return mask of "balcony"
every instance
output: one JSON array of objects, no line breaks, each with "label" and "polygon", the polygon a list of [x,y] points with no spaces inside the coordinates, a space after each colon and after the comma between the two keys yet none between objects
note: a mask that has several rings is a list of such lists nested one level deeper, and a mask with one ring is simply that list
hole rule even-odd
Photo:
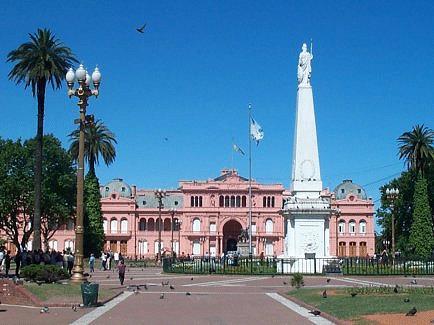
[{"label": "balcony", "polygon": [[114,232],[114,231],[112,232],[105,232],[105,236],[106,240],[117,240],[130,239],[132,236],[132,231],[122,231],[124,232],[118,231]]}]

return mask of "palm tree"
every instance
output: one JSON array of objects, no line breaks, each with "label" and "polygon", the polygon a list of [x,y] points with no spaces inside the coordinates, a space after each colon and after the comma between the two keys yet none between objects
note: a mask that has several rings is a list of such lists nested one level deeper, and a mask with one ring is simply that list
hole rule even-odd
[{"label": "palm tree", "polygon": [[[93,173],[95,176],[95,164],[99,165],[99,157],[102,156],[104,162],[107,166],[114,162],[116,156],[116,152],[114,144],[117,144],[114,133],[111,132],[104,124],[101,120],[98,120],[94,123],[87,124],[84,130],[85,134],[85,141],[84,156],[89,165],[89,173]],[[69,150],[76,161],[78,157],[79,137],[80,130],[78,129],[69,134],[71,144]]]},{"label": "palm tree", "polygon": [[36,139],[34,180],[35,184],[34,221],[33,248],[38,250],[41,246],[41,235],[40,231],[41,215],[41,193],[42,171],[43,124],[44,120],[46,85],[50,83],[53,89],[60,89],[68,67],[77,62],[70,48],[66,46],[55,37],[49,29],[38,29],[35,34],[29,34],[30,41],[22,44],[16,49],[10,52],[7,56],[7,62],[16,62],[15,66],[11,70],[8,75],[9,79],[17,84],[24,84],[26,88],[31,87],[33,97],[37,96],[38,108],[37,128]]},{"label": "palm tree", "polygon": [[411,132],[405,132],[398,138],[399,146],[399,158],[406,160],[409,169],[412,169],[424,175],[429,164],[434,163],[434,131],[422,125],[416,125]]}]

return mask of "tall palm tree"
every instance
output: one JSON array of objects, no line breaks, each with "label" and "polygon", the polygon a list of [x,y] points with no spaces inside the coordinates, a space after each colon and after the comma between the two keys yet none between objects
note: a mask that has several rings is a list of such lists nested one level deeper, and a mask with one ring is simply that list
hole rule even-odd
[{"label": "tall palm tree", "polygon": [[45,96],[47,83],[51,85],[53,89],[60,89],[68,68],[77,62],[70,48],[66,46],[56,38],[49,29],[38,29],[35,34],[29,34],[30,41],[22,44],[16,49],[10,52],[7,56],[7,62],[12,62],[16,63],[8,75],[9,79],[17,84],[24,84],[25,88],[31,87],[33,97],[37,97],[38,109],[35,157],[35,166],[34,175],[35,187],[34,218],[33,223],[34,227],[33,242],[34,249],[39,249],[41,246],[41,234],[40,230],[41,216],[41,198],[42,164],[43,131],[45,104]]},{"label": "tall palm tree", "polygon": [[424,175],[429,164],[434,163],[434,131],[426,127],[423,124],[414,126],[412,131],[403,133],[398,139],[399,145],[399,158],[406,160],[409,169],[412,169]]},{"label": "tall palm tree", "polygon": [[[117,142],[115,138],[115,134],[108,129],[101,120],[98,120],[94,123],[87,124],[84,131],[85,133],[85,141],[84,156],[89,165],[89,173],[93,173],[95,176],[95,164],[99,164],[100,155],[103,159],[105,164],[109,165],[114,162],[116,155],[115,145]],[[71,143],[69,150],[76,161],[78,157],[79,137],[80,129],[76,129],[69,135]]]}]

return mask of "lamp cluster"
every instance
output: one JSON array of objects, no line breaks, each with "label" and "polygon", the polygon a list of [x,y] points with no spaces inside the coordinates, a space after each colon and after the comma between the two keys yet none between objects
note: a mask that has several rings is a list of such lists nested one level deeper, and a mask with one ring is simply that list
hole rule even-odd
[{"label": "lamp cluster", "polygon": [[399,194],[399,189],[395,188],[390,188],[392,189],[387,188],[385,192],[386,192],[386,194],[387,198],[393,200],[397,198]]},{"label": "lamp cluster", "polygon": [[68,94],[70,98],[77,92],[73,89],[75,81],[77,81],[79,85],[79,89],[77,91],[83,94],[85,90],[90,90],[90,85],[93,80],[94,89],[92,90],[90,95],[98,96],[99,92],[98,92],[101,79],[101,74],[98,68],[99,67],[95,67],[91,77],[82,64],[80,64],[79,68],[75,71],[71,67],[66,74],[66,79],[68,87]]}]

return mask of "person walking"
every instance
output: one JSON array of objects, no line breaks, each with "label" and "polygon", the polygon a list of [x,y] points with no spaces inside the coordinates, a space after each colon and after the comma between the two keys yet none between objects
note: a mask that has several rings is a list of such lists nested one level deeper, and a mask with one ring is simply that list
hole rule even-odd
[{"label": "person walking", "polygon": [[90,273],[94,273],[94,269],[95,259],[94,254],[91,254],[89,261]]},{"label": "person walking", "polygon": [[114,255],[114,261],[116,266],[118,266],[119,262],[119,254],[118,252],[114,252],[113,257]]},{"label": "person walking", "polygon": [[120,284],[123,285],[125,277],[125,273],[126,267],[123,260],[121,260],[117,267],[118,267],[119,276]]},{"label": "person walking", "polygon": [[21,253],[20,249],[18,249],[16,254],[14,258],[15,263],[16,265],[15,274],[18,278],[20,269],[21,263]]},{"label": "person walking", "polygon": [[68,251],[67,256],[67,268],[69,275],[72,275],[72,271],[74,264],[74,257],[70,251]]},{"label": "person walking", "polygon": [[106,265],[107,260],[106,253],[104,252],[102,252],[101,259],[101,265],[100,270],[106,271],[107,270]]},{"label": "person walking", "polygon": [[7,250],[5,255],[4,256],[5,272],[6,277],[9,277],[10,264],[11,262],[10,250]]}]

